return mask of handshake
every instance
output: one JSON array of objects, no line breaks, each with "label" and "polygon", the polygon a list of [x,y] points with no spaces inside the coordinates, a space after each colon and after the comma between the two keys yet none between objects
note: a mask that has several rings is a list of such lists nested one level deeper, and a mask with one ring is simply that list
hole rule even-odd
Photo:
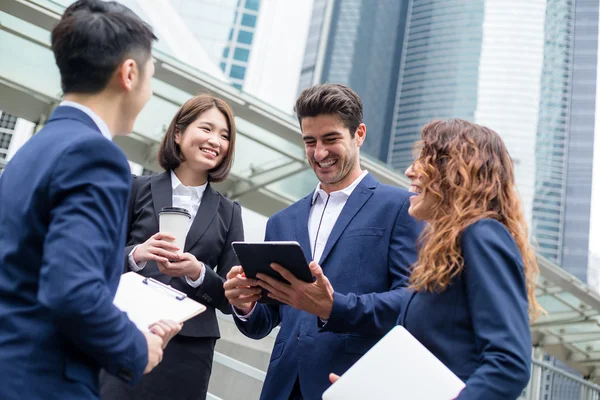
[{"label": "handshake", "polygon": [[183,325],[182,323],[178,323],[170,320],[161,320],[149,326],[149,332],[144,332],[148,347],[148,363],[143,374],[147,374],[153,370],[162,360],[164,349],[172,338],[179,333]]}]

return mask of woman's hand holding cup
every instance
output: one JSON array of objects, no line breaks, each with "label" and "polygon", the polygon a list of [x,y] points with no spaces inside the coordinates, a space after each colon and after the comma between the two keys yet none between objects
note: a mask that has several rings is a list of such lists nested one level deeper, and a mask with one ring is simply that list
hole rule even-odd
[{"label": "woman's hand holding cup", "polygon": [[178,246],[171,241],[176,240],[174,236],[168,233],[158,232],[142,244],[136,247],[132,257],[136,263],[153,260],[159,263],[169,262],[169,260],[179,260],[181,256],[178,252],[180,250]]},{"label": "woman's hand holding cup", "polygon": [[175,261],[163,261],[165,262],[156,261],[160,272],[168,276],[187,277],[194,281],[199,279],[204,264],[197,260],[193,254],[189,253],[178,254],[178,259]]}]

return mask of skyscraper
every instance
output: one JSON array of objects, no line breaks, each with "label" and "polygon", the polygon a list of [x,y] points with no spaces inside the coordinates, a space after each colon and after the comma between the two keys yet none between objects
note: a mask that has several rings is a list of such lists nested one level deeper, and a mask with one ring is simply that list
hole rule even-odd
[{"label": "skyscraper", "polygon": [[589,237],[598,33],[598,2],[594,0],[532,0],[525,2],[518,0],[414,0],[409,4],[388,162],[397,169],[405,169],[412,161],[411,145],[418,137],[421,126],[435,118],[464,118],[491,127],[502,136],[514,160],[516,180],[533,237],[539,244],[540,253],[585,281],[587,277]]},{"label": "skyscraper", "polygon": [[[207,55],[207,60],[190,64],[202,70],[203,64],[210,63],[220,68],[219,73],[233,85],[275,107],[291,112],[296,95],[301,62],[312,4],[312,0],[305,0],[294,2],[251,0],[152,0],[152,2],[166,1]],[[148,0],[127,0],[142,3],[144,8],[153,8],[153,4]],[[162,30],[168,35],[172,30],[170,24],[166,24]],[[154,20],[156,29],[161,30],[161,21]],[[183,60],[185,55],[180,53],[178,57]],[[207,71],[215,76],[214,71]]]},{"label": "skyscraper", "polygon": [[536,146],[536,181],[533,214],[533,233],[539,245],[540,253],[563,267],[583,281],[587,280],[588,259],[595,115],[599,5],[597,0],[547,0],[545,46],[541,96]]},{"label": "skyscraper", "polygon": [[361,148],[368,154],[385,161],[387,157],[392,121],[402,46],[409,0],[382,0],[375,2],[368,0],[315,0],[300,79],[299,91],[317,83],[340,83],[352,87],[360,96],[364,104],[364,118],[369,138]]},{"label": "skyscraper", "polygon": [[412,145],[420,136],[420,127],[435,118],[446,118],[455,117],[473,120],[477,106],[477,94],[484,14],[484,0],[469,1],[449,0],[447,1],[412,1],[408,12],[402,58],[399,70],[399,82],[396,94],[392,130],[392,140],[389,147],[388,162],[395,168],[403,170],[413,162]]},{"label": "skyscraper", "polygon": [[260,0],[238,0],[237,6],[233,15],[233,19],[229,33],[228,41],[224,47],[220,67],[232,81],[233,86],[241,89],[245,79],[248,66],[257,24],[257,20],[260,6]]}]

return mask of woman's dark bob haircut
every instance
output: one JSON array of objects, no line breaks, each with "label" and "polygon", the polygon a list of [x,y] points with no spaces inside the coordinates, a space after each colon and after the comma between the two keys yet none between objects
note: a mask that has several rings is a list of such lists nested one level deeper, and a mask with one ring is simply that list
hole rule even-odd
[{"label": "woman's dark bob haircut", "polygon": [[226,156],[219,166],[208,172],[208,180],[211,182],[220,182],[225,180],[228,176],[233,163],[235,148],[236,132],[234,116],[232,110],[226,102],[209,94],[201,94],[190,99],[183,104],[172,120],[166,132],[159,149],[158,156],[159,163],[164,170],[174,170],[185,160],[179,146],[175,141],[175,137],[177,133],[183,134],[187,127],[199,118],[201,114],[213,108],[217,108],[224,116],[227,121],[229,132],[229,149]]}]

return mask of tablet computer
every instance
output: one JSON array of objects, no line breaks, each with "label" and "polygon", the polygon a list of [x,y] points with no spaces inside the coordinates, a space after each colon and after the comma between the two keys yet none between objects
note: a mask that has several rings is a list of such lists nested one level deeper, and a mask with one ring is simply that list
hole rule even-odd
[{"label": "tablet computer", "polygon": [[[299,244],[293,241],[273,241],[269,242],[233,242],[232,246],[244,270],[245,275],[250,278],[256,278],[256,273],[261,273],[274,278],[280,281],[288,283],[281,275],[270,267],[270,263],[276,263],[287,269],[297,278],[306,282],[312,282],[314,281],[304,254]],[[266,291],[263,291],[260,302],[267,303],[280,303],[268,297]]]}]

